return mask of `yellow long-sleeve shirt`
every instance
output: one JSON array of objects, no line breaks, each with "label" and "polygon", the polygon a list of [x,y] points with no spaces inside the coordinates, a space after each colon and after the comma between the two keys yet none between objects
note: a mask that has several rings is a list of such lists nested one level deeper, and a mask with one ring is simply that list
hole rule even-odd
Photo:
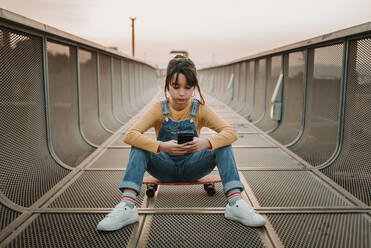
[{"label": "yellow long-sleeve shirt", "polygon": [[[150,128],[154,127],[157,136],[162,125],[163,114],[162,113],[161,102],[159,101],[154,103],[144,115],[129,129],[124,138],[124,142],[128,144],[154,153],[158,153],[158,148],[161,142],[161,141],[154,140],[143,134],[146,131]],[[196,129],[199,136],[202,127],[207,127],[217,132],[217,134],[207,137],[212,147],[210,150],[212,150],[231,144],[239,138],[235,130],[221,119],[207,104],[203,105],[200,104],[199,106],[197,115],[195,119],[196,123]],[[169,116],[174,120],[181,120],[191,118],[190,113],[192,102],[191,100],[185,109],[178,111],[174,110],[171,106],[171,104],[168,104],[170,113]]]}]

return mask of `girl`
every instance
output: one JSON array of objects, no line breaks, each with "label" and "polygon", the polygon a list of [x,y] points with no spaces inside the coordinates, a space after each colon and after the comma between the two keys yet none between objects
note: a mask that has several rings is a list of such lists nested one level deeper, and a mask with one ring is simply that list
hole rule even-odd
[{"label": "girl", "polygon": [[[145,171],[161,181],[167,182],[194,181],[207,175],[217,166],[223,185],[223,189],[228,201],[225,212],[225,217],[242,223],[247,226],[262,226],[266,224],[264,218],[255,212],[251,206],[241,198],[241,192],[244,188],[240,180],[231,145],[237,138],[237,134],[232,127],[219,118],[205,103],[199,87],[195,65],[190,59],[178,55],[168,63],[164,90],[166,100],[154,103],[145,115],[129,129],[125,136],[124,141],[132,146],[126,172],[119,188],[123,193],[121,201],[103,220],[98,223],[97,229],[104,231],[114,231],[139,220],[137,209],[135,205],[136,197],[140,190]],[[183,144],[177,144],[177,134],[190,132],[194,134],[194,140]],[[207,127],[217,132],[217,134],[207,138],[198,138],[202,127]],[[153,140],[142,133],[154,126],[157,136],[157,141]],[[193,98],[196,87],[201,99],[200,101]],[[170,97],[166,96],[169,91]]]}]

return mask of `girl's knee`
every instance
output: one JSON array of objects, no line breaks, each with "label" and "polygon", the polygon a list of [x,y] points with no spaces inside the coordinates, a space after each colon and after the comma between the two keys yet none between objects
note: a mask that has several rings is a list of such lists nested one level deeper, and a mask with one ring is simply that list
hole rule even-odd
[{"label": "girl's knee", "polygon": [[130,157],[132,158],[136,158],[145,159],[147,160],[149,153],[148,151],[135,147],[132,146],[130,153]]},{"label": "girl's knee", "polygon": [[234,155],[231,144],[226,146],[222,147],[215,150],[215,154],[216,158],[227,158],[234,159]]},{"label": "girl's knee", "polygon": [[215,150],[215,152],[232,152],[232,145],[226,145],[228,146],[221,147]]},{"label": "girl's knee", "polygon": [[131,149],[130,153],[139,154],[143,154],[145,155],[149,152],[144,150],[143,149],[132,146]]}]

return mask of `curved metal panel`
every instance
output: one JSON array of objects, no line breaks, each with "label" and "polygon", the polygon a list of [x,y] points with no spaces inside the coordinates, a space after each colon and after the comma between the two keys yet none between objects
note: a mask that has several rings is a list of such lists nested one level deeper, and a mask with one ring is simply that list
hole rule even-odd
[{"label": "curved metal panel", "polygon": [[21,214],[13,210],[8,208],[2,204],[0,202],[0,217],[1,215],[0,224],[0,232],[8,225],[18,217]]},{"label": "curved metal panel", "polygon": [[273,94],[277,81],[282,71],[282,56],[278,55],[280,56],[274,56],[268,59],[267,64],[268,69],[267,78],[266,92],[265,107],[266,105],[264,118],[259,122],[255,125],[257,126],[263,131],[268,131],[272,130],[277,127],[278,123],[270,118],[269,114],[270,112],[271,102],[271,98]]},{"label": "curved metal panel", "polygon": [[103,123],[109,130],[113,132],[117,130],[122,125],[118,121],[114,119],[113,113],[112,102],[112,86],[111,57],[103,54],[99,54],[99,89],[98,87],[99,93],[100,117]]},{"label": "curved metal panel", "polygon": [[113,110],[114,115],[118,121],[122,124],[124,124],[128,119],[128,117],[124,115],[124,112],[122,108],[122,92],[121,71],[121,62],[119,59],[113,58],[113,67],[112,80],[113,78],[112,84]]},{"label": "curved metal panel", "polygon": [[48,76],[50,111],[51,122],[50,123],[53,148],[58,158],[68,165],[75,167],[89,155],[95,150],[85,142],[82,137],[79,129],[78,108],[77,71],[77,62],[76,55],[77,51],[75,47],[65,45],[49,41],[47,42],[48,62]]},{"label": "curved metal panel", "polygon": [[314,49],[310,51],[308,69],[308,78],[306,98],[307,100],[305,115],[306,115],[303,135],[299,141],[293,146],[289,148],[310,163],[315,166],[319,165],[327,161],[335,151],[337,140],[337,136],[339,121],[339,116],[340,94],[343,58],[343,44],[328,46]]},{"label": "curved metal panel", "polygon": [[57,164],[50,155],[48,148],[46,134],[46,123],[43,75],[43,64],[42,39],[37,37],[0,27],[0,38],[1,42],[0,49],[0,122],[0,190],[8,199],[21,206],[29,207],[49,190],[69,172]]},{"label": "curved metal panel", "polygon": [[264,58],[265,59],[260,59],[256,61],[255,76],[256,74],[254,93],[254,107],[252,113],[248,117],[248,119],[254,122],[258,122],[263,117],[265,109],[265,102],[266,80],[266,59]]},{"label": "curved metal panel", "polygon": [[97,56],[95,52],[79,49],[78,54],[80,70],[80,97],[81,111],[80,115],[81,125],[82,130],[88,140],[98,145],[103,143],[111,134],[104,130],[99,121],[98,102],[98,95],[97,72]]},{"label": "curved metal panel", "polygon": [[304,56],[304,51],[297,51],[289,54],[288,59],[288,69],[286,73],[285,71],[283,90],[283,101],[282,120],[279,127],[275,131],[271,133],[271,136],[276,139],[281,143],[285,145],[293,141],[299,134],[301,130],[303,111],[303,107],[304,71]]},{"label": "curved metal panel", "polygon": [[247,64],[246,73],[247,71],[246,80],[246,85],[244,95],[245,93],[245,107],[241,112],[241,114],[245,116],[249,115],[252,111],[254,106],[254,89],[255,85],[254,81],[255,75],[255,62],[253,59],[252,61],[248,61]]},{"label": "curved metal panel", "polygon": [[365,38],[367,39],[355,40],[350,43],[349,56],[347,75],[347,82],[343,142],[339,156],[330,166],[321,171],[366,204],[371,205],[371,134],[371,128],[370,124],[371,116],[371,64],[370,60],[371,56],[371,38]]}]

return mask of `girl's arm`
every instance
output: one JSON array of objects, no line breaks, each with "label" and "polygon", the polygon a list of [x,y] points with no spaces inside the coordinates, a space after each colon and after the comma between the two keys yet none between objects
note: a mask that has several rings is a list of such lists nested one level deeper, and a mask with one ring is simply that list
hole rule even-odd
[{"label": "girl's arm", "polygon": [[237,133],[233,128],[233,127],[228,124],[217,115],[209,106],[205,104],[206,105],[201,105],[200,112],[200,118],[202,122],[202,126],[205,126],[217,132],[218,133],[207,138],[211,145],[211,149],[208,150],[213,150],[231,144],[238,139]]},{"label": "girl's arm", "polygon": [[124,138],[124,142],[128,144],[154,153],[158,153],[158,148],[161,141],[154,140],[143,134],[146,131],[150,128],[155,126],[157,122],[161,121],[162,117],[161,104],[160,102],[155,102],[150,108],[127,132]]}]

